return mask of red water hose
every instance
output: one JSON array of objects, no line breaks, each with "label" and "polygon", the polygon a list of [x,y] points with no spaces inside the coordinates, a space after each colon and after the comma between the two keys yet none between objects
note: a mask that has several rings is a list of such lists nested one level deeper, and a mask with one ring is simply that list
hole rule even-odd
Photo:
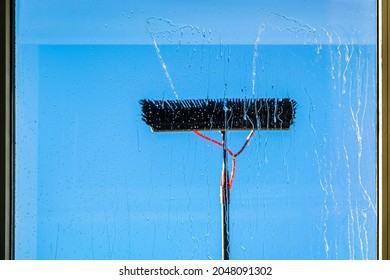
[{"label": "red water hose", "polygon": [[[232,159],[232,169],[230,178],[229,183],[229,191],[231,190],[234,180],[235,176],[236,166],[236,157],[241,154],[249,142],[252,137],[254,133],[254,130],[252,130],[247,137],[246,140],[240,150],[236,153],[235,154],[228,148],[225,150],[231,155]],[[222,143],[203,134],[198,131],[193,131],[194,133],[200,137],[221,147],[223,147],[223,145]]]}]

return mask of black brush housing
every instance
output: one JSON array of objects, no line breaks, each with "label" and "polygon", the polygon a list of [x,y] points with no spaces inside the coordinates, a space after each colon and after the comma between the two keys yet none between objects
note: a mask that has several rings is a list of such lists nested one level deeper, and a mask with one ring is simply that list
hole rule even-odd
[{"label": "black brush housing", "polygon": [[232,130],[286,130],[290,128],[294,121],[296,109],[296,101],[289,98],[277,99],[279,98],[268,98],[266,99],[222,99],[212,100],[208,99],[192,100],[153,100],[143,99],[139,101],[142,107],[142,119],[154,132],[171,131],[215,130],[219,131]]}]

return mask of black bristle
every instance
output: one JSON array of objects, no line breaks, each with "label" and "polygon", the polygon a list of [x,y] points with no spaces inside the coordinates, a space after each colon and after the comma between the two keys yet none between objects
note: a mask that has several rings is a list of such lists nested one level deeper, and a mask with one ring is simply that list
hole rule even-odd
[{"label": "black bristle", "polygon": [[250,130],[254,129],[269,130],[285,130],[290,128],[294,120],[297,105],[296,101],[288,98],[279,99],[273,98],[266,99],[247,99],[189,100],[170,100],[164,101],[141,99],[140,103],[142,107],[142,120],[151,127],[153,131],[180,131],[203,130]]}]

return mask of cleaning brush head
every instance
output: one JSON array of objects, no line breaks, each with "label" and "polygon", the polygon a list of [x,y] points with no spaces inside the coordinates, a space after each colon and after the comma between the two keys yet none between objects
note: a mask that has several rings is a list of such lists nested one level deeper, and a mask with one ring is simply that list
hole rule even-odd
[{"label": "cleaning brush head", "polygon": [[154,132],[163,131],[182,131],[205,130],[277,130],[285,130],[290,128],[294,120],[296,108],[296,101],[288,98],[279,99],[275,98],[268,98],[266,99],[222,99],[212,100],[208,99],[194,100],[151,100],[143,99],[139,101],[142,107],[142,119]]}]

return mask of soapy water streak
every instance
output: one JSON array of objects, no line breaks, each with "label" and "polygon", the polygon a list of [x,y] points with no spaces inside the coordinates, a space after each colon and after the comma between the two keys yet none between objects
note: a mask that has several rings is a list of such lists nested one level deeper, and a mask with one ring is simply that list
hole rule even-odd
[{"label": "soapy water streak", "polygon": [[253,55],[252,64],[252,95],[254,99],[255,97],[255,90],[256,76],[256,72],[257,66],[256,68],[257,63],[258,51],[258,47],[260,43],[260,38],[261,34],[264,30],[264,26],[260,26],[258,32],[254,45]]},{"label": "soapy water streak", "polygon": [[[356,107],[355,111],[352,103],[352,90],[349,90],[349,94],[350,104],[349,104],[351,116],[358,146],[357,161],[358,183],[360,188],[367,203],[366,209],[359,209],[356,204],[356,223],[359,240],[359,246],[363,260],[368,258],[368,230],[366,226],[367,224],[367,212],[370,208],[376,217],[377,215],[377,211],[376,206],[373,202],[363,182],[362,173],[362,160],[363,146],[364,124],[368,100],[368,96],[369,90],[368,86],[369,74],[367,62],[365,77],[363,73],[364,65],[362,64],[361,53],[359,50],[357,59],[357,72],[358,77],[355,79],[357,83],[356,100]],[[360,216],[364,220],[360,223]],[[365,87],[361,84],[365,81]]]},{"label": "soapy water streak", "polygon": [[147,22],[148,26],[148,31],[151,36],[156,53],[159,59],[161,65],[165,74],[169,84],[171,88],[175,98],[177,101],[179,98],[179,97],[176,91],[174,84],[170,75],[167,67],[161,54],[161,52],[156,40],[151,30],[151,25],[150,18]]},{"label": "soapy water streak", "polygon": [[[168,82],[170,86],[176,100],[180,100],[176,90],[174,83],[168,70],[168,68],[164,60],[159,47],[157,41],[156,37],[160,36],[169,38],[173,36],[173,34],[177,33],[181,35],[179,42],[181,45],[183,35],[185,30],[189,30],[192,35],[196,34],[201,35],[203,41],[206,37],[207,32],[203,29],[187,24],[179,26],[176,25],[171,21],[165,18],[150,17],[147,21],[148,34],[150,34],[155,50]],[[163,22],[161,23],[167,24],[170,30],[154,31],[152,25],[153,21]],[[209,33],[211,32],[209,29]]]},{"label": "soapy water streak", "polygon": [[180,99],[177,93],[171,77],[168,70],[166,65],[164,61],[160,52],[160,50],[155,39],[153,38],[154,47],[155,47],[157,55],[158,55],[160,62],[165,73],[167,79],[174,95],[176,100]]},{"label": "soapy water streak", "polygon": [[[377,212],[376,205],[372,201],[370,196],[367,191],[362,181],[362,169],[361,165],[363,149],[363,138],[364,126],[359,124],[363,124],[365,119],[367,105],[368,99],[368,94],[369,90],[368,87],[368,83],[366,83],[366,87],[364,90],[365,94],[364,99],[363,109],[362,106],[362,102],[361,98],[362,90],[362,78],[359,76],[357,80],[358,84],[358,88],[356,96],[357,96],[357,108],[354,112],[352,104],[352,90],[349,91],[350,103],[350,111],[354,126],[352,127],[355,131],[358,144],[358,173],[359,185],[361,188],[368,203],[368,208],[371,208],[377,216]],[[358,71],[359,75],[363,75],[361,73],[361,59],[359,56],[358,61]],[[365,81],[368,81],[368,66],[367,69]],[[360,120],[358,119],[361,114]]]},{"label": "soapy water streak", "polygon": [[[369,88],[370,75],[370,62],[363,57],[361,49],[355,50],[354,44],[346,44],[342,46],[339,38],[339,43],[337,46],[337,59],[331,57],[332,71],[332,79],[336,78],[336,74],[339,81],[338,86],[333,87],[339,91],[339,100],[346,99],[342,96],[347,96],[349,103],[345,104],[349,108],[350,116],[345,122],[345,129],[351,126],[355,133],[357,146],[346,144],[343,139],[344,159],[347,174],[346,195],[349,210],[347,228],[349,255],[350,260],[358,258],[369,259],[369,246],[370,240],[367,225],[369,219],[368,212],[369,210],[375,218],[377,215],[377,206],[370,195],[364,182],[362,170],[363,152],[366,150],[363,145],[365,140],[368,139],[364,132],[366,126],[365,122],[370,93],[375,93],[375,90]],[[356,161],[351,161],[356,167],[352,167],[350,163],[349,150],[353,150],[357,149],[356,153],[351,154],[357,157]],[[334,73],[335,65],[336,60],[338,63],[338,73]],[[352,177],[351,170],[355,170],[356,177]],[[359,201],[362,196],[367,205]],[[343,108],[340,102],[338,108]],[[375,77],[375,72],[371,74]],[[353,179],[358,182],[352,182]],[[370,149],[371,146],[366,148]],[[342,61],[344,62],[342,67]]]}]

